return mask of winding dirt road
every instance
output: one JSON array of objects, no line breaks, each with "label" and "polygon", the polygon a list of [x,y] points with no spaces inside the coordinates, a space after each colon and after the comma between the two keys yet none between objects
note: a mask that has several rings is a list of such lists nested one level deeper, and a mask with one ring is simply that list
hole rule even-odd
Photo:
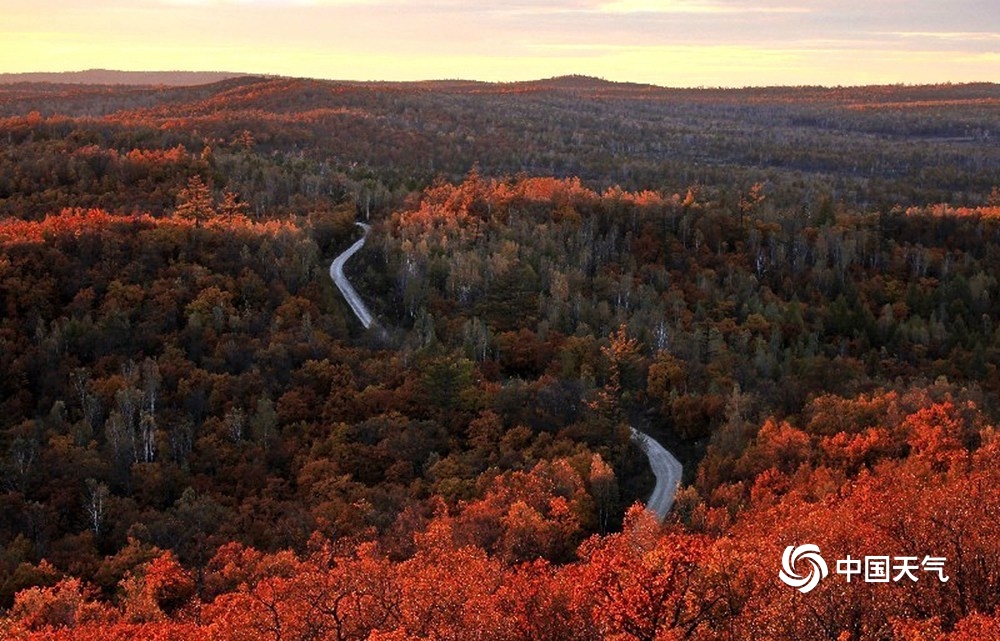
[{"label": "winding dirt road", "polygon": [[330,267],[330,275],[336,285],[358,319],[367,330],[374,324],[374,319],[370,311],[346,277],[343,270],[346,261],[362,248],[365,243],[371,225],[358,222],[356,224],[364,230],[364,235],[347,249],[333,260]]},{"label": "winding dirt road", "polygon": [[[631,430],[633,439],[646,455],[656,479],[654,490],[647,502],[646,508],[662,521],[671,508],[674,500],[675,493],[681,479],[682,467],[679,461],[659,443],[648,435],[633,428]],[[375,323],[372,314],[344,274],[343,269],[346,263],[364,244],[371,226],[359,222],[355,223],[364,230],[364,235],[346,250],[335,258],[330,267],[330,275],[336,285],[358,319],[367,330]]]},{"label": "winding dirt road", "polygon": [[683,468],[680,462],[658,442],[648,435],[632,427],[632,438],[646,454],[655,477],[656,483],[653,491],[646,504],[646,509],[655,514],[659,521],[663,521],[673,504],[675,494],[680,482]]}]

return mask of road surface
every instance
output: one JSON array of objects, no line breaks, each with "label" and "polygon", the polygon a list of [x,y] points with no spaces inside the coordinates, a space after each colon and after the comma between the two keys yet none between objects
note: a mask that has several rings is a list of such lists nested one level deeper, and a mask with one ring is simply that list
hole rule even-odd
[{"label": "road surface", "polygon": [[655,514],[658,520],[662,521],[670,510],[674,500],[675,493],[680,482],[682,471],[682,466],[678,460],[658,442],[646,434],[632,427],[632,438],[646,454],[657,482],[646,506],[647,510]]},{"label": "road surface", "polygon": [[345,277],[343,269],[346,261],[354,255],[364,244],[371,226],[359,222],[355,224],[364,229],[364,235],[346,250],[335,258],[330,267],[330,275],[354,313],[359,320],[366,329],[370,328],[374,322],[373,316],[357,292]]},{"label": "road surface", "polygon": [[[648,459],[656,480],[654,490],[647,502],[646,508],[662,521],[670,510],[674,500],[674,496],[681,479],[682,467],[679,461],[659,443],[646,434],[631,427],[633,439],[645,453]],[[374,323],[373,316],[356,291],[344,275],[343,268],[347,260],[363,247],[371,226],[359,222],[355,223],[364,230],[364,236],[335,258],[330,267],[330,275],[354,313],[365,328],[370,328]]]}]

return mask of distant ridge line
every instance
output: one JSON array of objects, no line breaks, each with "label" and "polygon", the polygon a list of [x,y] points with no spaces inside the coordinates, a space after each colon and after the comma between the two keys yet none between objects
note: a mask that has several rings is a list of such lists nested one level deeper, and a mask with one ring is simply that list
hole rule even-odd
[{"label": "distant ridge line", "polygon": [[233,78],[243,77],[251,74],[235,72],[207,71],[122,71],[102,69],[91,69],[82,71],[62,72],[46,72],[0,73],[0,84],[29,83],[79,84],[88,85],[175,86],[190,86],[213,83]]},{"label": "distant ridge line", "polygon": [[321,84],[374,89],[405,89],[462,93],[575,92],[587,94],[675,94],[709,96],[750,95],[761,98],[793,92],[802,95],[856,95],[857,99],[867,102],[878,102],[882,97],[870,95],[872,91],[914,94],[929,91],[987,92],[1000,95],[1000,84],[991,81],[920,84],[886,84],[843,86],[806,85],[768,86],[665,86],[637,82],[613,80],[578,74],[563,75],[546,78],[506,81],[490,81],[455,78],[412,80],[364,80],[221,71],[128,71],[101,69],[90,69],[81,71],[0,73],[0,86],[19,84],[51,84],[138,87],[189,87],[213,84],[230,80],[259,81],[287,80],[308,81]]}]

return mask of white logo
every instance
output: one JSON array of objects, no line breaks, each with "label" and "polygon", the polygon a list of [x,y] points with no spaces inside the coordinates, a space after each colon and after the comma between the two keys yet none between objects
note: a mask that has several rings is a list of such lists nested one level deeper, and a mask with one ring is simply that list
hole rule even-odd
[{"label": "white logo", "polygon": [[[779,577],[785,584],[798,589],[803,593],[807,593],[816,587],[821,579],[827,578],[828,572],[827,565],[820,554],[819,547],[813,544],[786,547],[782,559],[782,569],[779,573]],[[795,567],[800,558],[807,562],[810,566],[808,574],[804,577],[795,572]]]}]

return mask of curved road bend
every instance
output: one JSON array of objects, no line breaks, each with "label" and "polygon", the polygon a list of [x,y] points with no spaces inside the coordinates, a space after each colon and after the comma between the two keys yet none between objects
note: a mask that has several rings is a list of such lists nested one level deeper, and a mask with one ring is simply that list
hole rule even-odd
[{"label": "curved road bend", "polygon": [[357,292],[349,282],[344,274],[343,268],[347,260],[363,247],[370,229],[370,225],[358,222],[356,224],[364,230],[364,235],[346,250],[335,258],[330,267],[330,276],[345,298],[355,315],[367,330],[374,324],[373,316]]},{"label": "curved road bend", "polygon": [[[678,460],[659,443],[646,434],[632,427],[632,438],[646,454],[656,480],[654,491],[646,503],[647,510],[655,514],[661,522],[672,507],[675,493],[681,479],[682,467]],[[367,330],[375,323],[372,314],[344,274],[343,269],[347,260],[363,247],[370,228],[369,224],[355,223],[364,230],[364,235],[346,250],[335,258],[330,267],[330,275],[355,315]]]},{"label": "curved road bend", "polygon": [[655,514],[658,520],[662,522],[672,506],[675,494],[681,480],[682,466],[678,460],[658,442],[648,435],[633,428],[631,430],[633,439],[646,454],[653,472],[656,479],[655,487],[646,505],[647,510]]}]

